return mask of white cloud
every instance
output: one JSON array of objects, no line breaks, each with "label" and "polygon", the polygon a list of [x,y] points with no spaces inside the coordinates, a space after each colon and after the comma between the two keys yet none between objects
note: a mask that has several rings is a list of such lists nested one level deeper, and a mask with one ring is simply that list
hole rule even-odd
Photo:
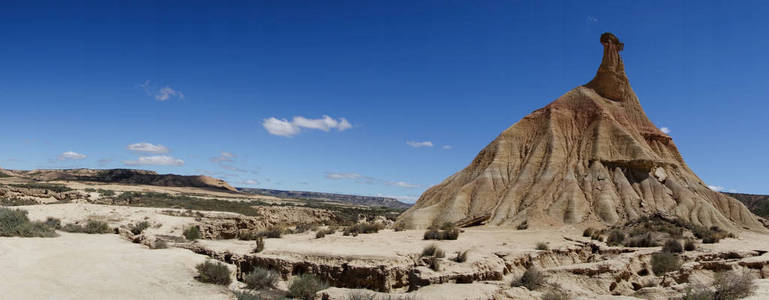
[{"label": "white cloud", "polygon": [[600,21],[595,17],[591,16],[590,16],[588,16],[587,19],[587,21],[591,23],[596,23]]},{"label": "white cloud", "polygon": [[723,186],[718,186],[710,185],[708,186],[711,190],[719,192],[726,190],[725,189]]},{"label": "white cloud", "polygon": [[260,183],[256,180],[252,179],[247,179],[239,183],[242,183],[240,184],[253,185],[257,185]]},{"label": "white cloud", "polygon": [[129,165],[145,165],[168,166],[180,166],[184,165],[184,161],[180,159],[169,156],[163,155],[156,156],[143,156],[138,158],[138,160],[128,161],[123,161],[124,164]]},{"label": "white cloud", "polygon": [[418,184],[413,184],[402,181],[399,181],[395,182],[388,182],[385,184],[399,187],[410,188],[417,188],[422,186]]},{"label": "white cloud", "polygon": [[451,145],[444,145],[443,144],[442,149],[447,150],[449,150],[453,148]]},{"label": "white cloud", "polygon": [[335,119],[324,114],[321,118],[315,119],[310,119],[299,116],[295,116],[291,122],[286,119],[279,119],[272,117],[263,120],[262,124],[265,129],[271,134],[280,136],[291,137],[301,132],[301,128],[320,130],[328,132],[332,129],[343,131],[352,128],[352,124],[345,118]]},{"label": "white cloud", "polygon": [[376,196],[380,197],[393,198],[399,200],[403,202],[410,203],[415,203],[418,199],[420,197],[416,196],[398,195],[385,195],[379,194]]},{"label": "white cloud", "polygon": [[87,155],[70,151],[68,151],[63,153],[58,156],[58,160],[63,160],[61,161],[68,160],[80,160],[84,159],[88,156]]},{"label": "white cloud", "polygon": [[433,143],[430,141],[424,141],[420,142],[414,141],[407,141],[406,144],[410,146],[415,148],[426,147],[433,147]]},{"label": "white cloud", "polygon": [[331,179],[360,179],[365,177],[361,175],[356,173],[333,173],[327,172],[325,175],[326,178]]},{"label": "white cloud", "polygon": [[140,143],[136,143],[128,145],[127,149],[134,152],[143,152],[157,154],[162,154],[170,152],[168,148],[160,144],[156,145],[150,143],[142,142]]},{"label": "white cloud", "polygon": [[211,161],[216,163],[223,162],[231,162],[236,157],[234,154],[227,152],[220,152],[222,153],[218,156],[211,158]]},{"label": "white cloud", "polygon": [[660,130],[661,131],[666,134],[670,134],[671,132],[671,130],[667,127],[661,127]]},{"label": "white cloud", "polygon": [[146,80],[144,83],[139,85],[145,92],[149,96],[153,96],[156,100],[161,101],[165,101],[173,98],[184,99],[184,95],[181,91],[174,89],[169,86],[166,86],[161,88],[155,92],[153,92],[150,86],[150,81]]}]

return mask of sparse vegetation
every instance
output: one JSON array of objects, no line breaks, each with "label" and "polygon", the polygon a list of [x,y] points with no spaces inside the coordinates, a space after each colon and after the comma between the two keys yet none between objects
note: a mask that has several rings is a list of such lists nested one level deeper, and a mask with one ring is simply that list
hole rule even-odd
[{"label": "sparse vegetation", "polygon": [[226,265],[220,262],[207,261],[197,265],[196,268],[198,272],[196,279],[201,282],[208,283],[223,285],[229,285],[231,281],[230,272]]},{"label": "sparse vegetation", "polygon": [[63,231],[73,233],[100,234],[112,233],[113,231],[106,222],[95,220],[88,220],[85,225],[74,223],[70,223],[65,225],[60,229]]},{"label": "sparse vegetation", "polygon": [[670,240],[666,241],[664,245],[663,244],[662,252],[675,253],[682,253],[683,251],[683,247],[679,241],[674,239],[668,239]]},{"label": "sparse vegetation", "polygon": [[64,185],[60,184],[41,183],[31,182],[32,183],[16,184],[9,184],[9,186],[20,188],[35,189],[40,189],[47,190],[52,192],[59,193],[70,191],[74,190]]},{"label": "sparse vegetation", "polygon": [[[437,256],[441,254],[445,255],[444,251],[434,244],[431,244],[423,249],[421,256],[425,257],[428,256]],[[444,256],[439,256],[442,257]]]},{"label": "sparse vegetation", "polygon": [[549,250],[549,247],[547,243],[543,242],[538,242],[536,245],[536,250]]},{"label": "sparse vegetation", "polygon": [[518,280],[513,281],[512,286],[517,287],[523,286],[530,290],[535,290],[545,284],[545,280],[544,276],[538,268],[532,266],[528,268]]},{"label": "sparse vegetation", "polygon": [[459,233],[459,229],[453,223],[447,222],[442,225],[439,230],[436,226],[432,226],[425,232],[424,237],[425,240],[454,240],[458,239]]},{"label": "sparse vegetation", "polygon": [[652,254],[651,261],[652,270],[656,276],[663,276],[662,281],[664,282],[665,277],[667,273],[679,270],[681,268],[682,262],[680,258],[674,254],[669,252],[660,252]]},{"label": "sparse vegetation", "polygon": [[258,233],[258,237],[275,238],[281,238],[283,233],[284,233],[284,229],[282,227],[278,226],[272,226]]},{"label": "sparse vegetation", "polygon": [[714,293],[709,287],[699,284],[697,285],[688,287],[685,291],[684,296],[680,299],[685,300],[714,300]]},{"label": "sparse vegetation", "polygon": [[428,258],[428,267],[434,271],[439,272],[441,271],[441,261],[439,257],[437,257],[433,256],[433,257]]},{"label": "sparse vegetation", "polygon": [[728,300],[744,298],[753,294],[756,288],[753,278],[749,271],[745,270],[739,271],[722,272],[716,273],[713,285],[715,288],[714,299],[721,300]]},{"label": "sparse vegetation", "polygon": [[33,205],[38,204],[38,202],[34,200],[25,198],[13,197],[9,197],[11,198],[0,198],[0,205],[3,206],[16,206]]},{"label": "sparse vegetation", "polygon": [[260,236],[256,238],[256,246],[253,251],[253,253],[259,253],[263,251],[265,247],[265,245],[264,238]]},{"label": "sparse vegetation", "polygon": [[254,270],[244,275],[243,279],[249,289],[258,289],[269,288],[273,287],[277,282],[279,278],[279,274],[275,271],[258,267],[257,266]]},{"label": "sparse vegetation", "polygon": [[344,229],[343,234],[345,236],[351,236],[349,235],[357,236],[357,234],[365,234],[376,233],[383,228],[382,225],[374,223],[359,223],[347,227]]},{"label": "sparse vegetation", "polygon": [[583,232],[583,237],[592,237],[593,233],[595,230],[594,228],[590,227],[588,228],[586,228]]},{"label": "sparse vegetation", "polygon": [[130,224],[129,226],[129,230],[130,230],[132,234],[136,235],[140,234],[146,229],[150,227],[152,225],[147,221],[142,221],[136,224]]},{"label": "sparse vegetation", "polygon": [[166,241],[162,239],[158,239],[149,247],[152,249],[164,249],[168,248],[168,245]]},{"label": "sparse vegetation", "polygon": [[327,235],[333,234],[337,231],[335,229],[331,228],[328,229],[316,231],[316,238],[323,238]]},{"label": "sparse vegetation", "polygon": [[254,294],[250,292],[240,291],[235,291],[234,293],[236,297],[237,300],[261,300],[263,299],[260,295]]},{"label": "sparse vegetation", "polygon": [[189,227],[183,231],[183,235],[187,240],[192,241],[199,239],[202,237],[200,230],[197,226],[193,226]]},{"label": "sparse vegetation", "polygon": [[356,290],[351,292],[346,296],[345,300],[376,300],[377,298],[377,294],[368,292],[369,291],[361,290]]},{"label": "sparse vegetation", "polygon": [[625,235],[622,231],[615,229],[610,232],[606,241],[606,243],[610,246],[617,246],[622,245],[625,239]]},{"label": "sparse vegetation", "polygon": [[528,229],[529,225],[528,226],[528,221],[526,220],[524,221],[515,228],[518,230],[524,230]]},{"label": "sparse vegetation", "polygon": [[628,247],[655,247],[659,245],[656,242],[653,238],[651,233],[645,233],[647,234],[637,235],[632,237],[625,242],[625,246]]},{"label": "sparse vegetation", "polygon": [[405,231],[407,228],[405,222],[396,222],[393,228],[395,232]]},{"label": "sparse vegetation", "polygon": [[54,232],[56,228],[51,226],[49,222],[50,218],[45,222],[34,222],[30,221],[27,215],[27,211],[4,208],[0,208],[0,236],[7,237],[15,236],[22,237],[54,237],[58,235]]},{"label": "sparse vegetation", "polygon": [[309,300],[314,299],[315,294],[319,291],[327,288],[328,284],[314,276],[309,274],[303,274],[296,277],[292,280],[290,285],[288,289],[288,294],[290,297],[297,298],[305,300]]},{"label": "sparse vegetation", "polygon": [[457,255],[454,260],[455,262],[462,263],[466,261],[467,261],[469,250],[467,250],[458,252],[457,251]]},{"label": "sparse vegetation", "polygon": [[690,239],[687,239],[684,244],[684,249],[687,251],[693,251],[696,249],[696,245],[694,240]]}]

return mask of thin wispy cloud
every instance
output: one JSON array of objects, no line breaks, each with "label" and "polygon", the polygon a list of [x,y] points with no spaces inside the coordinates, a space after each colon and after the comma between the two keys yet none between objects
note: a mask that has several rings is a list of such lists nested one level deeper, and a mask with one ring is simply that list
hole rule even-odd
[{"label": "thin wispy cloud", "polygon": [[236,159],[236,155],[230,152],[221,152],[220,155],[211,158],[210,161],[215,163],[219,165],[219,167],[226,170],[245,173],[250,171],[243,169],[239,168],[232,165]]},{"label": "thin wispy cloud", "polygon": [[453,148],[451,145],[443,145],[442,148],[444,150],[449,150]]},{"label": "thin wispy cloud", "polygon": [[588,22],[591,23],[598,23],[599,21],[596,17],[592,16],[588,16],[587,19]]},{"label": "thin wispy cloud", "polygon": [[375,177],[365,176],[354,172],[348,173],[342,173],[326,172],[324,176],[325,178],[335,180],[353,180],[357,183],[366,184],[380,184],[405,188],[418,188],[423,187],[423,185],[410,183],[403,181],[392,181],[374,178]]},{"label": "thin wispy cloud", "polygon": [[142,84],[138,86],[143,89],[148,96],[153,96],[156,100],[161,101],[166,101],[174,98],[179,99],[184,99],[184,94],[180,91],[169,86],[165,86],[155,91],[150,85],[150,81],[148,79]]},{"label": "thin wispy cloud", "polygon": [[61,161],[74,160],[81,160],[87,158],[87,155],[71,151],[67,151],[60,154],[57,158],[57,159]]},{"label": "thin wispy cloud", "polygon": [[428,147],[432,147],[434,146],[432,142],[430,141],[407,141],[406,144],[410,146],[415,148]]},{"label": "thin wispy cloud", "polygon": [[735,189],[728,189],[722,186],[712,185],[708,185],[708,189],[709,188],[714,191],[719,192],[726,192],[735,193],[738,191]]},{"label": "thin wispy cloud", "polygon": [[211,157],[211,161],[216,163],[223,162],[232,162],[233,160],[236,156],[233,154],[229,152],[221,152],[220,155],[212,158]]},{"label": "thin wispy cloud", "polygon": [[168,153],[169,149],[165,146],[159,144],[157,145],[145,142],[140,142],[142,143],[137,143],[131,144],[126,147],[129,151],[137,152],[141,152],[157,154],[161,154]]},{"label": "thin wispy cloud", "polygon": [[169,156],[163,155],[159,155],[155,156],[144,156],[140,157],[136,160],[123,161],[123,163],[127,165],[138,166],[146,165],[161,166],[180,166],[184,165],[184,161],[180,159]]},{"label": "thin wispy cloud", "polygon": [[324,114],[321,118],[315,119],[310,119],[300,116],[296,116],[290,121],[286,119],[280,119],[273,117],[268,118],[263,120],[262,125],[269,134],[287,137],[292,137],[300,133],[304,129],[310,129],[328,132],[335,128],[338,131],[343,131],[353,127],[351,123],[345,118],[341,118],[335,119]]},{"label": "thin wispy cloud", "polygon": [[661,127],[660,130],[661,131],[666,134],[670,134],[671,132],[671,130],[667,127]]}]

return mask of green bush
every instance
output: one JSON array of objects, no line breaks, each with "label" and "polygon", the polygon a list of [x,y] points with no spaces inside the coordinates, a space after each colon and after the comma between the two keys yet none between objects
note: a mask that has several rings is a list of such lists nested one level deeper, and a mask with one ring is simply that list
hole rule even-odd
[{"label": "green bush", "polygon": [[538,242],[536,245],[536,249],[539,250],[549,250],[549,247],[547,243],[542,242]]},{"label": "green bush", "polygon": [[652,270],[656,276],[663,276],[663,281],[665,275],[670,272],[676,271],[681,268],[682,262],[680,258],[674,254],[669,252],[660,252],[652,254],[651,261]]},{"label": "green bush", "polygon": [[540,286],[544,285],[545,281],[544,275],[535,267],[531,265],[524,273],[520,278],[512,283],[512,287],[518,287],[523,286],[530,290],[535,290]]},{"label": "green bush", "polygon": [[50,226],[47,222],[31,222],[27,215],[27,211],[21,210],[15,210],[4,208],[0,208],[0,236],[9,237],[13,236],[24,237],[54,237],[58,235],[55,232],[55,227]]},{"label": "green bush", "polygon": [[229,285],[231,281],[230,272],[226,265],[219,262],[215,262],[207,261],[197,265],[196,268],[198,272],[198,276],[199,277],[195,278],[201,282],[208,283],[223,285]]},{"label": "green bush", "polygon": [[149,222],[147,221],[143,221],[136,224],[130,224],[129,226],[129,230],[135,235],[141,234],[145,229],[150,227],[151,226]]},{"label": "green bush", "polygon": [[94,220],[89,220],[83,225],[72,223],[67,224],[60,228],[63,231],[73,233],[99,234],[113,233],[113,231],[106,222]]},{"label": "green bush", "polygon": [[202,238],[202,236],[200,230],[197,226],[191,226],[183,231],[183,236],[188,240],[193,241]]},{"label": "green bush", "polygon": [[279,274],[275,271],[257,267],[252,271],[244,275],[243,279],[249,289],[258,289],[269,288],[274,287],[277,282],[279,278]]},{"label": "green bush", "polygon": [[674,239],[670,239],[666,241],[664,245],[663,244],[662,252],[677,253],[682,253],[683,251],[683,247],[679,241]]},{"label": "green bush", "polygon": [[292,280],[288,290],[288,294],[290,297],[302,299],[306,300],[310,300],[314,299],[316,293],[328,287],[327,283],[310,274],[303,274],[298,276]]}]

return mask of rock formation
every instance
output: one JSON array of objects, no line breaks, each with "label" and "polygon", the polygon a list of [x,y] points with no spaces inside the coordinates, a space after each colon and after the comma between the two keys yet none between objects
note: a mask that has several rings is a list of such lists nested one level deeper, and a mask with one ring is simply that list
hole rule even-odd
[{"label": "rock formation", "polygon": [[612,33],[605,33],[599,38],[604,47],[603,59],[595,77],[589,83],[571,90],[548,105],[530,114],[504,131],[478,154],[469,166],[426,191],[412,208],[405,212],[397,221],[416,228],[423,228],[434,223],[453,222],[482,217],[488,225],[515,227],[525,222],[534,227],[561,226],[567,224],[614,225],[655,213],[668,214],[698,225],[715,226],[734,231],[744,229],[765,230],[756,216],[737,200],[712,190],[689,169],[670,137],[658,129],[647,117],[629,83],[620,54],[624,46]]}]

